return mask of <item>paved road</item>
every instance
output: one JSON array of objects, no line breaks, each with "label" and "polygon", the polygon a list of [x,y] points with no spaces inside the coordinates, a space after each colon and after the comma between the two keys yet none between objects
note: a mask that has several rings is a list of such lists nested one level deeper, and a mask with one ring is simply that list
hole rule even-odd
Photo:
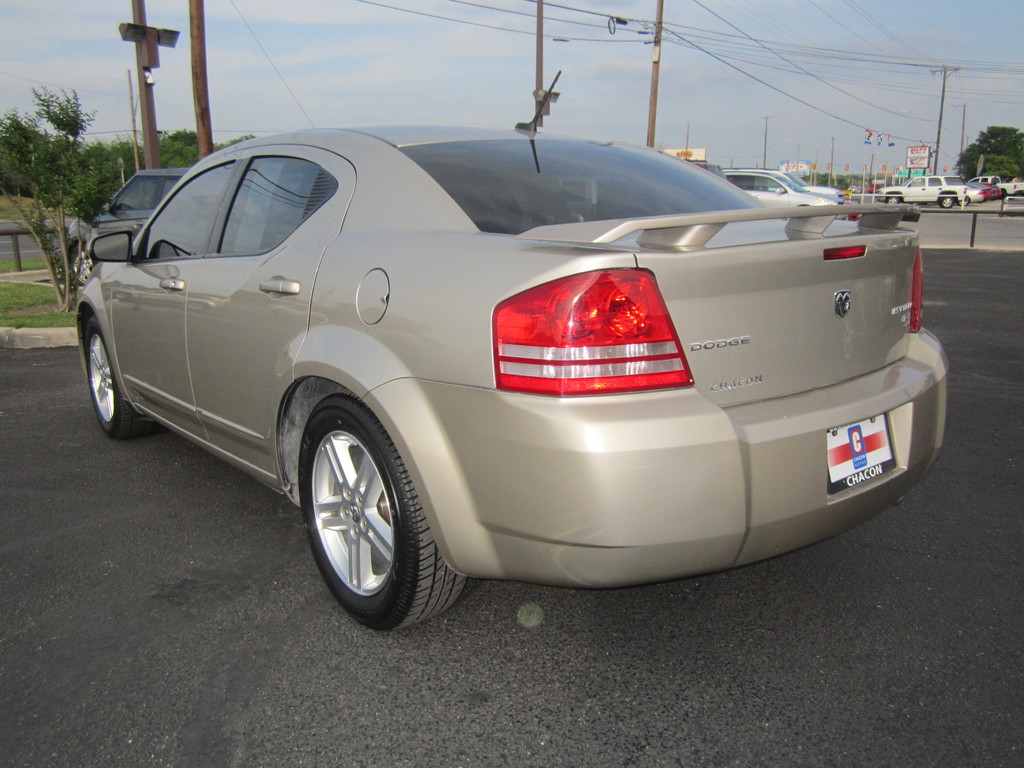
[{"label": "paved road", "polygon": [[169,433],[124,444],[107,440],[95,425],[74,350],[0,351],[0,766],[32,767],[245,766],[403,767],[662,766],[1019,766],[1024,764],[1024,519],[1020,497],[1024,388],[1023,254],[981,252],[959,255],[928,254],[926,323],[944,337],[952,364],[948,442],[937,469],[907,500],[854,531],[811,548],[740,570],[643,588],[602,591],[563,590],[510,583],[477,583],[454,609],[433,622],[383,636],[358,627],[334,605],[312,564],[297,512],[282,498]]}]

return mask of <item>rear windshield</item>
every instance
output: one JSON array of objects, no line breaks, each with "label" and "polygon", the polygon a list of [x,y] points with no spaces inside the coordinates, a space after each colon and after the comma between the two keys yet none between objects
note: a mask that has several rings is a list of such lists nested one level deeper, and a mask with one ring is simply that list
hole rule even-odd
[{"label": "rear windshield", "polygon": [[760,207],[755,200],[725,181],[663,153],[630,146],[583,141],[539,140],[511,139],[439,143],[402,147],[402,151],[435,179],[483,232],[519,234],[540,225],[678,214]]}]

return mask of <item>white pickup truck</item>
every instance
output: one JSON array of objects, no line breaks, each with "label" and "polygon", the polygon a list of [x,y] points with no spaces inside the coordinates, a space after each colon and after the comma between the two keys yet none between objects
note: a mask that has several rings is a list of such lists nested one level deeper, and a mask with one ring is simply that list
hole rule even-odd
[{"label": "white pickup truck", "polygon": [[976,182],[994,185],[1003,190],[1005,196],[1015,195],[1020,196],[1024,196],[1024,181],[1020,178],[1010,181],[1004,181],[998,176],[991,176],[979,176],[971,179],[970,182]]},{"label": "white pickup truck", "polygon": [[967,205],[970,201],[967,186],[960,176],[918,176],[910,179],[906,184],[885,187],[875,194],[882,203],[913,203],[918,204],[935,203],[944,208],[951,208],[956,205]]}]

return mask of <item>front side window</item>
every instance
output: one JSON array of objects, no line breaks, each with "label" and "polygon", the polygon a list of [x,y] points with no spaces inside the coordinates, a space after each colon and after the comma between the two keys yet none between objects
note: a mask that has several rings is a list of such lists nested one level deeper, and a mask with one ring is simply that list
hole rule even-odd
[{"label": "front side window", "polygon": [[779,182],[770,178],[762,176],[755,176],[754,190],[775,193],[785,191]]},{"label": "front side window", "polygon": [[163,259],[199,255],[207,252],[216,215],[222,204],[227,187],[232,177],[234,165],[233,161],[212,168],[190,179],[159,212],[152,222],[145,236],[145,259]]},{"label": "front side window", "polygon": [[220,253],[245,255],[264,253],[279,245],[325,202],[334,194],[338,187],[337,181],[317,164],[299,157],[256,157],[249,166],[231,207],[220,249]]},{"label": "front side window", "polygon": [[444,142],[407,146],[400,149],[432,177],[462,209],[482,232],[517,234],[542,225],[752,208],[760,207],[758,203],[728,183],[669,155],[626,145],[583,141],[517,139]]}]

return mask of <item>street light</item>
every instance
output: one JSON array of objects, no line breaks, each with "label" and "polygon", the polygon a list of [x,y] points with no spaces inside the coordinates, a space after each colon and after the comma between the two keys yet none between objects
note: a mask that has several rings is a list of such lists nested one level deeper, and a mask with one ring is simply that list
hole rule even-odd
[{"label": "street light", "polygon": [[151,71],[159,66],[159,47],[175,47],[180,33],[175,30],[152,27],[145,24],[145,13],[141,2],[133,3],[135,20],[131,23],[123,23],[119,25],[121,40],[135,43],[143,125],[144,162],[147,169],[156,169],[161,167],[159,153],[159,139],[157,131],[153,87],[155,80]]}]

